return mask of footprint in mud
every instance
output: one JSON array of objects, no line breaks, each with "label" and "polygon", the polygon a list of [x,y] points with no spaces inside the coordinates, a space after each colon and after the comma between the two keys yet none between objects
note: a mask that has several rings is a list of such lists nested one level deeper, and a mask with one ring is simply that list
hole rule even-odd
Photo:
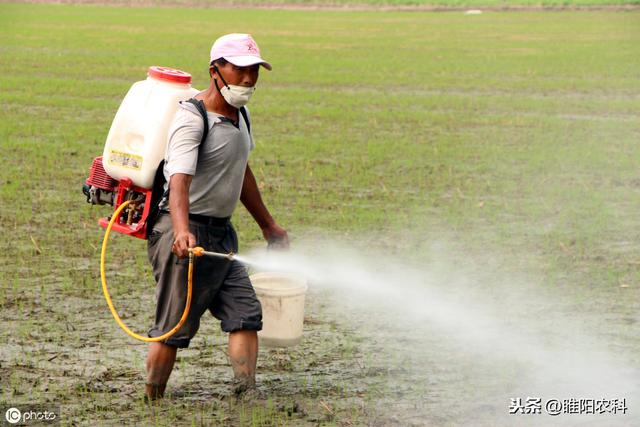
[{"label": "footprint in mud", "polygon": [[292,402],[283,403],[276,405],[276,410],[279,412],[285,412],[288,417],[292,417],[295,413],[302,416],[306,416],[306,412],[296,400]]}]

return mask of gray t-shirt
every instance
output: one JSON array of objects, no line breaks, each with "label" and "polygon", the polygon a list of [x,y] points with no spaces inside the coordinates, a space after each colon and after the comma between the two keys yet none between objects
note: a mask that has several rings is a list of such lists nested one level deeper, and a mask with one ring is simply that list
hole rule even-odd
[{"label": "gray t-shirt", "polygon": [[[209,124],[209,132],[203,147],[199,147],[204,126],[202,117],[196,108],[190,103],[182,102],[169,129],[167,150],[165,156],[164,174],[167,182],[164,187],[166,191],[171,176],[178,172],[194,176],[189,191],[190,213],[222,218],[231,216],[239,200],[250,150],[254,149],[254,142],[240,113],[239,116],[239,128],[235,127],[231,121],[215,113],[207,112]],[[164,200],[161,205],[161,209],[169,209]]]}]

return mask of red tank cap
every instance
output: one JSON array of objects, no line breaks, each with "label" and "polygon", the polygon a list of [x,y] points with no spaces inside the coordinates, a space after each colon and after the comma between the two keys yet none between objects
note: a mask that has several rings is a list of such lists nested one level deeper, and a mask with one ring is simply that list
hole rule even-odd
[{"label": "red tank cap", "polygon": [[191,84],[192,78],[190,74],[180,70],[166,67],[158,66],[151,66],[148,70],[148,76],[158,79],[173,82]]}]

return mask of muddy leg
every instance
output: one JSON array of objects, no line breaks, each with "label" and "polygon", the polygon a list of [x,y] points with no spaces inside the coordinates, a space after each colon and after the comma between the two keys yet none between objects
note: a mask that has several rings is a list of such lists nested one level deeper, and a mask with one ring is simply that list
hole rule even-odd
[{"label": "muddy leg", "polygon": [[256,331],[250,331],[242,330],[229,333],[229,356],[234,374],[234,390],[235,394],[241,394],[247,390],[255,387],[255,374],[258,350],[258,340]]},{"label": "muddy leg", "polygon": [[146,362],[147,376],[147,382],[145,385],[145,395],[147,399],[154,400],[163,397],[167,382],[175,362],[177,352],[177,348],[160,342],[155,342],[150,345]]}]

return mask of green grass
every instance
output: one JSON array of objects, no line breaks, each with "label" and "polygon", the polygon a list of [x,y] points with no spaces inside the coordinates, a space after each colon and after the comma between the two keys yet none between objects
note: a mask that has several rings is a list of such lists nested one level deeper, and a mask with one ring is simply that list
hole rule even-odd
[{"label": "green grass", "polygon": [[[197,88],[206,86],[209,44],[220,34],[235,31],[252,32],[275,70],[262,74],[251,108],[257,145],[250,160],[270,209],[294,239],[320,234],[358,241],[404,253],[410,251],[417,260],[432,241],[446,239],[461,262],[470,255],[504,258],[503,268],[537,272],[544,287],[559,288],[573,296],[576,305],[593,310],[619,327],[638,310],[640,238],[636,220],[640,197],[638,170],[640,126],[640,15],[636,12],[488,13],[478,16],[420,13],[88,7],[1,4],[0,9],[0,143],[3,161],[0,171],[0,300],[5,350],[0,350],[2,401],[24,397],[33,374],[50,368],[56,372],[45,395],[69,408],[70,414],[82,421],[114,419],[113,405],[124,405],[123,413],[144,419],[146,408],[136,400],[123,402],[86,380],[99,377],[77,367],[81,358],[65,349],[91,345],[96,365],[118,363],[142,371],[142,350],[136,347],[120,355],[103,336],[130,343],[115,330],[99,293],[97,266],[102,233],[95,221],[110,209],[86,205],[80,190],[93,157],[100,154],[115,111],[131,83],[145,78],[147,66],[158,64],[191,71]],[[295,379],[308,414],[287,416],[287,410],[205,406],[198,408],[221,423],[233,420],[252,425],[313,424],[338,425],[345,420],[365,423],[381,414],[342,402],[340,386],[322,378],[314,393],[305,392],[304,378]],[[123,259],[118,273],[122,290],[144,283],[129,297],[134,311],[138,292],[150,304],[152,287],[142,242],[124,238],[115,240],[112,251]],[[178,401],[157,409],[157,425],[201,420]],[[259,231],[241,208],[235,216],[242,248],[261,244]],[[320,367],[334,360],[329,349],[312,355],[294,354],[290,361],[296,371],[313,361]],[[338,354],[353,358],[354,348],[347,335]],[[192,371],[184,368],[183,384],[200,384]],[[638,344],[634,323],[628,329],[629,346]],[[334,416],[316,404],[320,398],[335,408]],[[69,377],[81,385],[77,394],[69,390]],[[198,353],[186,353],[190,365],[198,363]],[[278,368],[278,359],[266,358],[265,366]],[[454,2],[471,6],[504,2]],[[287,404],[289,396],[283,390],[278,403]],[[17,348],[41,351],[23,356]]]}]

